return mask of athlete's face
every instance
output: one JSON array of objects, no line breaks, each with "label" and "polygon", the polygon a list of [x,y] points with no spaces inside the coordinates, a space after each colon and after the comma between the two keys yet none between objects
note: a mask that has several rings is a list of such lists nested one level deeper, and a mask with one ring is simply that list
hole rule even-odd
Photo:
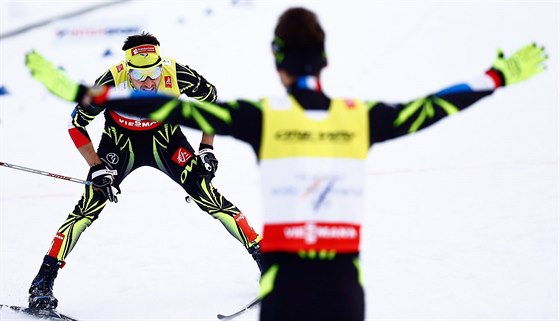
[{"label": "athlete's face", "polygon": [[160,79],[161,81],[161,76],[160,76],[153,79],[149,77],[148,77],[144,80],[136,80],[132,78],[130,78],[132,85],[136,90],[150,92],[156,92],[159,85]]},{"label": "athlete's face", "polygon": [[161,79],[162,69],[161,65],[150,69],[129,69],[128,75],[134,89],[142,91],[153,92],[157,91]]}]

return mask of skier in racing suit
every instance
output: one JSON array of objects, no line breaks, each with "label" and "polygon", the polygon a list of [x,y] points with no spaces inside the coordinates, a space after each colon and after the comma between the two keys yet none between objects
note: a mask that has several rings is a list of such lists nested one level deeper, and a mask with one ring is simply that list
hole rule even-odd
[{"label": "skier in racing suit", "polygon": [[[213,153],[213,134],[203,134],[197,154],[177,125],[159,122],[115,111],[107,110],[94,104],[78,104],[72,113],[69,125],[69,133],[74,143],[91,168],[87,177],[93,184],[86,187],[81,199],[58,230],[38,273],[29,290],[29,306],[34,308],[55,309],[58,303],[52,292],[53,284],[59,269],[76,244],[81,234],[96,220],[108,201],[117,203],[120,183],[131,173],[141,166],[149,166],[160,170],[182,187],[188,195],[187,200],[192,199],[201,209],[220,221],[232,236],[242,243],[261,268],[259,245],[260,237],[250,225],[245,216],[237,207],[221,195],[211,182],[219,164]],[[198,100],[212,102],[216,100],[216,88],[193,69],[176,61],[159,55],[159,40],[148,32],[127,37],[123,47],[126,54],[126,60],[114,65],[95,82],[99,86],[107,85],[123,89],[129,88],[142,92],[156,92],[177,97],[182,94]],[[103,110],[106,122],[99,146],[96,152],[85,128]]]}]

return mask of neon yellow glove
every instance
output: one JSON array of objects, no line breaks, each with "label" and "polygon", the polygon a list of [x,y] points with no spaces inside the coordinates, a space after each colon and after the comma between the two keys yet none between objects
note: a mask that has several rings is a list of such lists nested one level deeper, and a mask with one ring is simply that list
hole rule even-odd
[{"label": "neon yellow glove", "polygon": [[501,86],[508,86],[528,79],[546,69],[544,62],[549,58],[545,51],[544,47],[539,47],[534,43],[532,43],[523,47],[508,58],[504,56],[503,50],[498,49],[498,55],[492,67],[501,77]]},{"label": "neon yellow glove", "polygon": [[35,51],[27,52],[25,62],[26,66],[31,72],[32,77],[45,86],[53,94],[65,100],[69,101],[80,102],[87,92],[88,88],[78,83],[71,80],[64,71],[54,66],[54,64]]}]

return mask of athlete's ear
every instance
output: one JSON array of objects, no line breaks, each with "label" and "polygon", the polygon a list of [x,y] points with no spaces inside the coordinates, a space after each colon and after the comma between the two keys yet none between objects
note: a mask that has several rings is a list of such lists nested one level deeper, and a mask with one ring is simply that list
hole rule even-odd
[{"label": "athlete's ear", "polygon": [[285,70],[280,68],[278,68],[277,71],[279,75],[281,81],[283,85],[287,88],[293,85],[295,82],[297,78],[297,77],[291,74]]}]

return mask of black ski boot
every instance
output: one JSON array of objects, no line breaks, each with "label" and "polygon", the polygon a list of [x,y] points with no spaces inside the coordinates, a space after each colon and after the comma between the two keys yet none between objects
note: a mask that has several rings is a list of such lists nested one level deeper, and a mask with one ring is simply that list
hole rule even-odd
[{"label": "black ski boot", "polygon": [[58,304],[58,300],[53,296],[53,287],[55,278],[57,277],[59,265],[55,258],[47,257],[44,261],[37,275],[32,282],[29,292],[29,308],[47,310],[55,310]]},{"label": "black ski boot", "polygon": [[259,269],[261,273],[263,272],[262,259],[262,257],[260,251],[260,247],[259,243],[257,243],[248,248],[248,252],[250,253],[257,264]]}]

